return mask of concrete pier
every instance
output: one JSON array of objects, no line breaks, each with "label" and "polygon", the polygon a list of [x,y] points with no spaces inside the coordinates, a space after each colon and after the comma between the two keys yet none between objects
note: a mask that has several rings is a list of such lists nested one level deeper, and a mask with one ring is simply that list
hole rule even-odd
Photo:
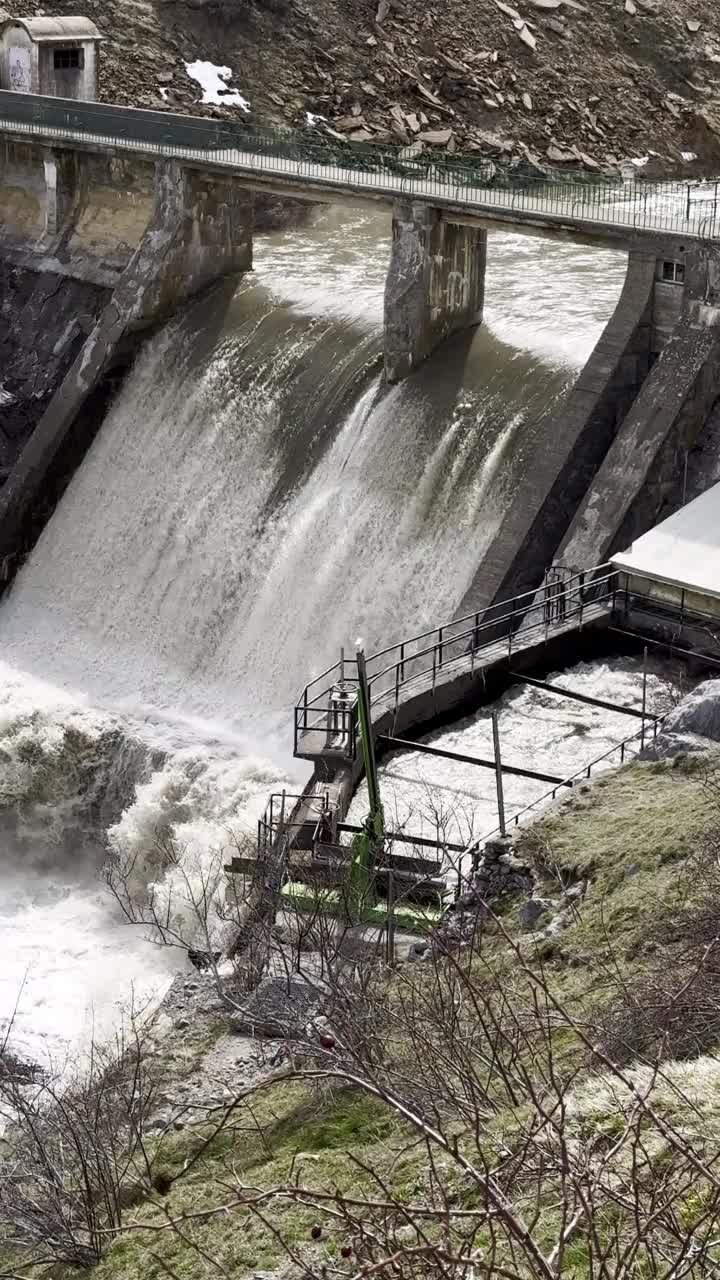
[{"label": "concrete pier", "polygon": [[[614,313],[559,415],[548,414],[533,458],[528,458],[503,520],[460,607],[459,615],[482,609],[494,601],[531,588],[542,579],[546,566],[559,557],[557,551],[573,516],[642,389],[682,310],[683,285],[663,278],[672,272],[682,276],[685,260],[676,246],[668,246],[665,258],[662,245],[631,248],[624,287]],[[602,556],[575,562],[580,567],[598,563]]]},{"label": "concrete pier", "polygon": [[478,227],[461,225],[445,220],[439,210],[427,204],[404,201],[396,204],[393,210],[391,259],[385,289],[385,372],[388,383],[400,381],[428,357],[435,348],[452,333],[481,324],[483,314],[487,240],[487,233]]}]

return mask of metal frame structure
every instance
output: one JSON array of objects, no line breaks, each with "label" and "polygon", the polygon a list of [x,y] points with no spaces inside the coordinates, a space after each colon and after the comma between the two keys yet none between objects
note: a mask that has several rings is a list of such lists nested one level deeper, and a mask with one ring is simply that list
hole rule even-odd
[{"label": "metal frame structure", "polygon": [[[541,645],[567,632],[580,630],[586,625],[604,620],[622,622],[630,613],[670,623],[679,628],[686,626],[717,628],[717,618],[675,607],[628,589],[623,574],[606,565],[589,572],[568,576],[562,592],[541,588],[446,623],[370,655],[366,658],[371,709],[375,720],[388,711],[395,711],[404,698],[428,691],[434,692],[441,680],[502,663],[509,665],[517,651]],[[309,758],[328,757],[352,762],[357,756],[357,709],[354,699],[357,678],[353,660],[345,657],[307,684],[296,704],[294,718],[294,754]],[[337,734],[328,734],[328,709],[332,687],[341,681],[354,695]]]},{"label": "metal frame structure", "polygon": [[585,171],[544,173],[528,165],[501,165],[477,153],[456,153],[350,141],[333,131],[287,129],[37,95],[1,91],[0,96],[0,130],[5,133],[34,136],[47,143],[62,141],[88,146],[105,147],[184,161],[309,187],[350,189],[379,198],[394,199],[401,196],[464,207],[479,214],[539,222],[561,222],[595,234],[611,231],[676,236],[701,240],[720,239],[720,183],[713,181],[659,181],[602,177]]},{"label": "metal frame structure", "polygon": [[[452,620],[367,656],[368,679],[371,709],[378,714],[397,708],[402,696],[434,688],[441,677],[479,669],[501,658],[511,659],[514,653],[534,642],[540,643],[564,630],[575,630],[613,609],[618,587],[618,574],[605,566],[591,573],[579,573],[567,579],[563,593],[546,595],[543,589],[528,592],[480,611]],[[328,711],[332,689],[340,683],[354,692],[357,687],[356,660],[344,657],[305,686],[295,709],[294,754],[313,757],[324,755],[353,760],[357,753],[357,708],[354,702],[345,713],[337,734],[329,734]]]}]

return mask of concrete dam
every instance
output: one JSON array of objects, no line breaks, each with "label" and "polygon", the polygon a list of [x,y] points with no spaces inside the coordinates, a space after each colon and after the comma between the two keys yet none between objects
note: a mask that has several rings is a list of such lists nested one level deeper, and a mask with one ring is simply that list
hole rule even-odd
[{"label": "concrete dam", "polygon": [[[16,292],[28,323],[43,328],[48,349],[30,372],[22,370],[27,334],[6,353],[10,381],[22,384],[21,408],[6,385],[5,482],[0,498],[0,555],[9,572],[22,547],[32,541],[33,512],[44,503],[77,418],[138,330],[168,319],[193,294],[252,267],[253,205],[258,189],[316,202],[363,200],[388,207],[393,221],[385,289],[383,359],[386,385],[405,379],[455,333],[468,334],[483,321],[488,234],[497,227],[624,249],[628,254],[625,284],[613,315],[561,413],[547,416],[542,449],[478,567],[462,606],[474,609],[534,584],[557,553],[576,568],[600,562],[621,536],[643,531],[667,504],[679,501],[676,460],[694,445],[718,394],[717,357],[720,216],[717,184],[607,184],[512,178],[498,184],[486,164],[461,157],[449,164],[354,146],[306,145],[293,134],[249,133],[197,119],[7,91],[0,95],[4,214],[5,312],[11,314]],[[47,320],[59,294],[60,326]],[[83,426],[74,433],[82,454]]]},{"label": "concrete dam", "polygon": [[[318,205],[307,227],[252,234],[252,181],[190,172],[176,183],[164,160],[88,151],[83,161],[64,160],[62,147],[15,136],[3,148],[3,433],[6,515],[27,518],[7,501],[37,478],[32,536],[0,607],[0,658],[3,669],[1,746],[9,763],[1,812],[20,914],[48,869],[62,890],[52,902],[33,898],[38,938],[57,940],[53,975],[43,959],[30,989],[32,1015],[50,1038],[58,1027],[38,1013],[49,981],[59,992],[72,960],[61,961],[69,900],[91,956],[85,976],[101,1007],[111,987],[111,965],[129,935],[111,923],[90,879],[102,848],[131,849],[150,878],[156,842],[169,834],[186,850],[188,872],[197,875],[231,830],[251,831],[272,789],[302,786],[305,766],[290,759],[289,714],[300,687],[361,635],[370,649],[424,626],[545,567],[565,538],[598,528],[587,516],[603,498],[625,427],[642,445],[621,468],[622,490],[612,535],[707,486],[720,471],[715,419],[713,249],[704,240],[670,233],[654,246],[574,229],[530,234],[495,215],[487,229],[472,225],[476,284],[462,324],[396,380],[385,378],[389,335],[412,331],[388,322],[388,310],[424,299],[442,219],[427,227],[425,203],[398,206],[350,191]],[[116,344],[99,402],[60,400],[62,431],[75,432],[75,447],[59,483],[35,433],[74,369],[85,370],[86,343],[98,328]],[[411,253],[410,291],[396,291],[387,270],[426,235],[433,253]],[[223,255],[200,257],[209,273],[190,274],[204,227]],[[163,977],[139,939],[127,970]],[[174,293],[161,298],[154,285],[157,261],[166,264]],[[623,684],[623,672],[593,673],[593,690]],[[556,730],[570,761],[576,741],[564,722]],[[38,336],[34,346],[13,342],[15,325]],[[180,209],[183,230],[167,241],[164,229]],[[9,485],[16,465],[26,468],[22,485]],[[120,320],[108,310],[125,299],[129,310]],[[7,974],[1,991],[14,997],[14,974]],[[187,224],[187,205],[208,214]]]}]

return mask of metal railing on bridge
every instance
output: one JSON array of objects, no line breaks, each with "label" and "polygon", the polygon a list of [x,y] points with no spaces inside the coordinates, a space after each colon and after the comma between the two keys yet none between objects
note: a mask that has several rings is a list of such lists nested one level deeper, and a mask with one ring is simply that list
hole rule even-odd
[{"label": "metal railing on bridge", "polygon": [[[439,680],[511,658],[515,652],[566,630],[578,630],[586,623],[612,611],[618,589],[618,574],[605,565],[592,572],[570,575],[560,584],[554,582],[413,636],[366,657],[371,708],[374,719],[385,711],[396,710],[401,700],[415,693],[434,691]],[[357,752],[357,719],[355,701],[357,682],[357,660],[344,657],[308,684],[295,708],[294,753],[312,757],[325,755],[353,759]]]},{"label": "metal railing on bridge", "polygon": [[116,148],[225,166],[239,172],[281,177],[297,183],[356,188],[378,194],[415,196],[474,207],[481,211],[549,219],[637,231],[679,234],[693,238],[712,239],[720,237],[720,190],[717,181],[671,182],[603,176],[585,171],[541,171],[526,163],[501,165],[477,153],[458,153],[349,141],[333,131],[288,129],[28,94],[0,91],[0,130]]}]

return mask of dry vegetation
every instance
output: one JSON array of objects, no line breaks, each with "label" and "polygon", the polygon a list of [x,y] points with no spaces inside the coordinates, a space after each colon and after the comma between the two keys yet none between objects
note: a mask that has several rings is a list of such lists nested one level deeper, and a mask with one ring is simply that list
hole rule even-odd
[{"label": "dry vegetation", "polygon": [[[587,882],[587,893],[574,895],[567,928],[527,937],[519,928],[514,904],[480,916],[471,946],[451,952],[438,944],[423,963],[347,965],[338,953],[334,928],[316,930],[314,945],[323,951],[322,982],[312,968],[324,1002],[324,1017],[284,1043],[265,1077],[207,1120],[150,1138],[136,1091],[116,1083],[141,1079],[142,1054],[125,1055],[125,1073],[111,1072],[113,1107],[121,1105],[110,1177],[105,1162],[77,1161],[82,1141],[64,1152],[68,1170],[89,1169],[84,1180],[64,1175],[43,1195],[41,1223],[60,1221],[62,1204],[72,1206],[73,1237],[92,1246],[74,1265],[94,1264],[97,1280],[274,1274],[279,1277],[465,1280],[569,1276],[605,1280],[715,1275],[720,1261],[720,1072],[717,970],[720,821],[714,772],[687,757],[670,764],[634,764],[572,798],[520,837],[548,894]],[[20,1220],[9,1197],[40,1184],[37,1154],[49,1150],[58,1169],[61,1097],[35,1095],[31,1137],[23,1108],[13,1181],[2,1164],[0,1205],[7,1222]],[[58,1230],[33,1240],[25,1228],[0,1276],[45,1274],[47,1267],[25,1269],[33,1253],[68,1261]],[[70,1095],[90,1133],[87,1100],[106,1095],[94,1084]],[[99,1108],[97,1130],[107,1151],[107,1108]]]}]

